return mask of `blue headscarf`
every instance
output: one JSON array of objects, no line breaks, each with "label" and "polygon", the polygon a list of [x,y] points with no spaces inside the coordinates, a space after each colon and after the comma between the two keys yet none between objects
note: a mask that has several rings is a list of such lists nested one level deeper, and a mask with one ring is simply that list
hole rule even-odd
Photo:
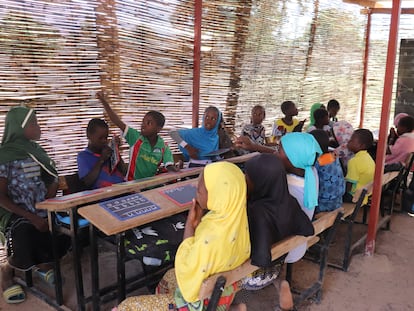
[{"label": "blue headscarf", "polygon": [[305,170],[304,195],[304,206],[309,209],[313,208],[318,205],[318,190],[314,174],[312,168],[318,154],[321,155],[322,151],[317,141],[311,134],[295,132],[296,133],[288,133],[282,137],[281,142],[284,152],[292,164],[294,166]]},{"label": "blue headscarf", "polygon": [[[186,129],[182,129],[178,131],[180,137],[190,145],[195,148],[199,149],[199,159],[205,160],[207,159],[211,159],[211,156],[206,156],[206,154],[219,149],[219,140],[218,129],[222,119],[222,115],[219,109],[215,107],[211,106],[205,110],[215,108],[218,114],[218,118],[214,128],[210,130],[206,130],[204,123],[204,115],[203,118],[202,127],[198,128]],[[189,155],[186,149],[179,146],[181,152],[183,153],[185,160],[189,160]]]}]

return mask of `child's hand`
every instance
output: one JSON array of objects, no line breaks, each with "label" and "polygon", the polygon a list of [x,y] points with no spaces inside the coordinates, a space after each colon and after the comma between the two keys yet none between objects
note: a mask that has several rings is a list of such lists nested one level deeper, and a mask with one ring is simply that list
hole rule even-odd
[{"label": "child's hand", "polygon": [[237,138],[235,142],[235,146],[236,148],[240,148],[251,151],[255,151],[255,145],[252,141],[248,136],[241,136]]},{"label": "child's hand", "polygon": [[119,136],[120,135],[114,135],[113,138],[114,144],[115,144],[119,147],[121,144],[121,140]]},{"label": "child's hand", "polygon": [[198,159],[199,157],[198,155],[199,151],[198,149],[191,146],[192,145],[187,144],[185,148],[187,150],[190,157],[190,158],[194,159]]},{"label": "child's hand", "polygon": [[48,220],[39,216],[35,214],[30,215],[30,219],[28,219],[38,231],[43,232],[47,232],[49,229],[48,224]]},{"label": "child's hand", "polygon": [[167,166],[167,170],[173,172],[177,172],[181,169],[183,168],[183,163],[180,159],[178,162],[172,165]]},{"label": "child's hand", "polygon": [[300,120],[297,126],[295,126],[295,129],[294,127],[293,132],[302,132],[303,127],[305,123],[307,120],[305,119],[301,121]]},{"label": "child's hand", "polygon": [[98,91],[96,94],[96,98],[100,100],[104,106],[106,103],[107,105],[109,101],[108,96],[104,91]]},{"label": "child's hand", "polygon": [[109,146],[105,146],[102,150],[100,158],[100,161],[102,164],[111,157],[112,151],[112,150]]},{"label": "child's hand", "polygon": [[189,225],[195,230],[201,221],[201,219],[204,214],[203,210],[195,199],[193,199],[192,202],[192,207],[191,207],[187,218],[187,222],[186,226]]}]

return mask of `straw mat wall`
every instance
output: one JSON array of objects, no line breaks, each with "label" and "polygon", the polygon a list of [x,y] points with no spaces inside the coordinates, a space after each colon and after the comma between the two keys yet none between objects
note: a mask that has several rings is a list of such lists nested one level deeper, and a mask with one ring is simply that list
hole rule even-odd
[{"label": "straw mat wall", "polygon": [[[191,127],[193,48],[193,1],[71,0],[1,0],[0,8],[0,132],[3,132],[5,114],[12,105],[25,104],[35,108],[43,131],[40,143],[57,162],[60,173],[64,174],[76,170],[76,154],[87,145],[85,130],[88,121],[93,117],[106,117],[100,104],[95,98],[95,92],[102,88],[111,93],[112,105],[125,122],[138,129],[143,116],[150,109],[160,110],[166,117],[166,127],[160,134],[169,141],[167,131],[175,127]],[[216,105],[223,111],[227,127],[237,135],[243,123],[249,121],[250,109],[257,104],[265,105],[267,116],[265,123],[269,134],[272,120],[282,116],[280,110],[281,101],[294,100],[300,109],[299,117],[308,119],[309,109],[314,102],[326,102],[332,98],[338,99],[342,106],[339,117],[358,125],[358,108],[362,75],[363,42],[365,17],[359,13],[360,8],[338,0],[330,1],[293,0],[286,1],[225,0],[221,1],[206,1],[203,5],[200,110],[210,105]],[[375,71],[382,66],[379,62],[370,73],[370,81],[379,80]],[[378,105],[376,92],[369,95],[368,102]],[[128,147],[124,146],[124,156],[126,160]],[[384,44],[386,37],[374,44]]]}]

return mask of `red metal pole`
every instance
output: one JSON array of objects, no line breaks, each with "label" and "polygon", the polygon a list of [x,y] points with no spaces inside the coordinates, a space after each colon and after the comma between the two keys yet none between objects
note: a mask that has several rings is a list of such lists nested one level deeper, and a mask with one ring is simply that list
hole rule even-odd
[{"label": "red metal pole", "polygon": [[195,0],[194,17],[194,40],[193,63],[193,79],[192,114],[192,127],[198,127],[199,112],[200,90],[200,67],[201,45],[201,35],[202,13],[202,0]]},{"label": "red metal pole", "polygon": [[360,115],[360,119],[359,128],[362,128],[363,126],[365,110],[366,100],[367,78],[368,69],[369,51],[370,39],[371,21],[372,13],[371,15],[371,10],[369,8],[367,15],[367,23],[365,33],[365,42],[364,61],[363,72],[362,85],[361,100]]},{"label": "red metal pole", "polygon": [[368,233],[365,248],[365,254],[370,256],[374,255],[375,247],[376,229],[378,221],[379,208],[381,197],[382,179],[383,171],[389,120],[393,83],[397,46],[399,22],[401,11],[401,0],[393,0],[389,38],[387,56],[383,94],[379,139],[377,147],[375,173],[372,200],[369,217]]}]

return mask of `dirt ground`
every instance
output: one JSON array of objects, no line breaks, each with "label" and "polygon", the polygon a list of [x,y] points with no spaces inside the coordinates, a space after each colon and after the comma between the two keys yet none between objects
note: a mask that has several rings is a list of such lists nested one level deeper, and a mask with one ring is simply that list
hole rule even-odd
[{"label": "dirt ground", "polygon": [[[413,238],[414,234],[414,218],[407,215],[395,213],[393,217],[390,231],[378,231],[375,255],[371,257],[363,256],[361,249],[354,255],[348,273],[332,268],[327,268],[323,290],[322,302],[318,304],[310,300],[296,308],[301,311],[340,311],[344,310],[367,311],[397,311],[414,310],[414,300],[411,295],[414,291],[414,266],[410,265],[414,256]],[[257,292],[242,293],[236,298],[247,302],[249,311],[269,311],[274,310],[278,300],[277,290],[274,286],[270,286]],[[297,288],[303,288],[309,280],[315,279],[319,266],[309,261],[303,260],[294,265],[292,287]],[[65,280],[64,287],[64,301],[69,310],[76,310],[75,291],[71,266],[71,255],[69,254],[62,260],[62,268]],[[101,285],[110,284],[116,279],[116,269],[114,253],[101,246],[100,257]],[[25,302],[17,305],[8,305],[0,298],[0,310],[38,311],[55,310],[29,293]],[[85,289],[88,295],[90,290],[88,251],[84,251],[82,259],[84,263]],[[337,254],[335,248],[339,249],[342,243],[343,228],[341,228],[335,241],[330,254],[331,261]],[[136,273],[140,268],[136,261],[130,261],[127,267],[127,273]],[[101,310],[110,310],[116,303],[112,301],[102,306]],[[355,234],[361,234],[366,230],[366,226],[359,225]],[[38,286],[42,286],[39,280],[34,280]],[[47,292],[52,290],[43,287]]]}]

